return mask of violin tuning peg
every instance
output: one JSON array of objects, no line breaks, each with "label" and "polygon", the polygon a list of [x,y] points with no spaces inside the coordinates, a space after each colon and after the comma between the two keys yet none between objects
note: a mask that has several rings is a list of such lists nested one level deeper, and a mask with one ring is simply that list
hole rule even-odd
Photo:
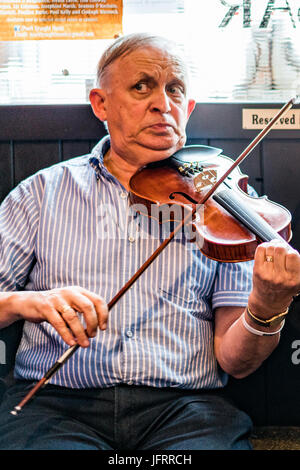
[{"label": "violin tuning peg", "polygon": [[194,167],[198,172],[204,171],[203,170],[203,166],[199,164],[201,163],[199,162],[195,162]]},{"label": "violin tuning peg", "polygon": [[187,168],[182,167],[184,166],[179,166],[181,167],[178,167],[179,172],[184,176],[186,176],[188,172]]}]

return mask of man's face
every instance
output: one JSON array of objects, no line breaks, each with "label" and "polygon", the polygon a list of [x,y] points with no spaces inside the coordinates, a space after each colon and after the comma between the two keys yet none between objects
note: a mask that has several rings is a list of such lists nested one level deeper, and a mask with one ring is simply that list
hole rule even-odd
[{"label": "man's face", "polygon": [[111,138],[112,150],[129,162],[142,164],[166,158],[183,146],[186,140],[185,129],[188,118],[194,108],[194,101],[186,99],[187,85],[185,72],[183,66],[171,55],[165,51],[155,47],[140,48],[119,58],[109,66],[103,89],[103,105],[104,113],[102,117],[106,120]]}]

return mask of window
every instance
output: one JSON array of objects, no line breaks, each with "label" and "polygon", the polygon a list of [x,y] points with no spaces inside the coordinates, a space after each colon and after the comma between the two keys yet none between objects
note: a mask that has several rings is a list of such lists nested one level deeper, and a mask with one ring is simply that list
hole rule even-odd
[{"label": "window", "polygon": [[[300,43],[299,39],[300,23],[299,19],[300,1],[261,0],[124,0],[123,33],[147,31],[166,36],[177,41],[188,57],[191,71],[193,96],[200,102],[282,102],[300,92]],[[40,104],[87,103],[89,90],[93,86],[97,62],[104,48],[109,44],[110,40],[44,40],[40,41],[22,41],[0,42],[0,104]]]}]

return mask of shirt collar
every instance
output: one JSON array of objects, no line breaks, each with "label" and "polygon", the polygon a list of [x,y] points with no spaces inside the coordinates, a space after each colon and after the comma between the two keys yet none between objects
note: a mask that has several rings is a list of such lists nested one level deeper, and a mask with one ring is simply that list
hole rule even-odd
[{"label": "shirt collar", "polygon": [[109,150],[110,146],[110,137],[111,136],[107,135],[101,139],[98,143],[92,150],[89,160],[90,165],[92,166],[96,173],[97,179],[99,179],[101,175],[108,179],[114,179],[112,175],[108,171],[104,165],[104,157],[105,153]]}]

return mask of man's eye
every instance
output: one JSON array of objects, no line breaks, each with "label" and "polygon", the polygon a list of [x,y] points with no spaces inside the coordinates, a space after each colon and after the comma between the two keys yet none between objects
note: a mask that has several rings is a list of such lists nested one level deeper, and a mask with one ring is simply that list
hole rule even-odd
[{"label": "man's eye", "polygon": [[180,95],[184,94],[184,90],[182,86],[178,85],[172,85],[168,87],[169,94],[170,93],[176,95]]},{"label": "man's eye", "polygon": [[138,91],[143,92],[145,92],[149,89],[148,88],[147,84],[143,82],[140,82],[138,83],[133,87]]}]

